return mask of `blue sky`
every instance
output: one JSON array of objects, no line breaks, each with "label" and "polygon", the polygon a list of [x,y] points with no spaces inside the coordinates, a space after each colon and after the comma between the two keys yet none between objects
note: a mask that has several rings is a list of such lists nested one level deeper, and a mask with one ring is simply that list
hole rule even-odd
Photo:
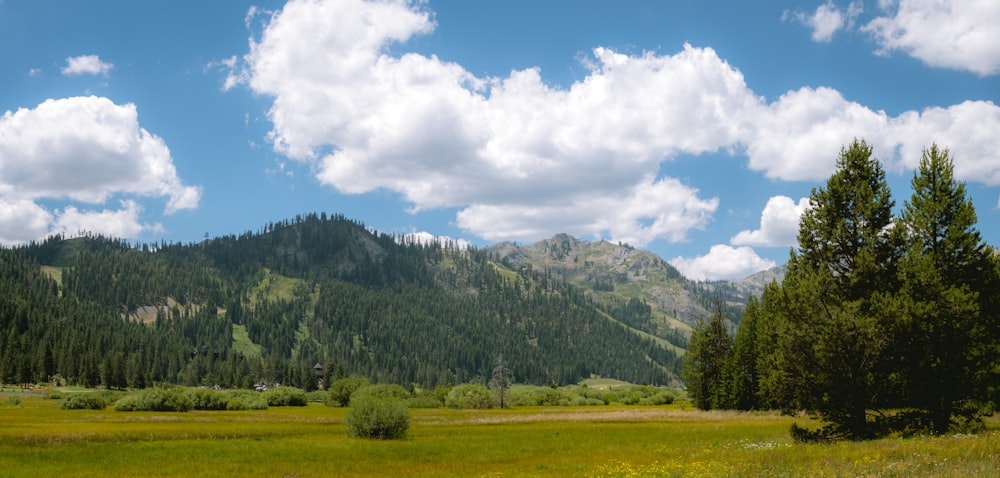
[{"label": "blue sky", "polygon": [[132,1],[0,0],[0,244],[17,244],[58,233],[97,232],[140,242],[195,242],[207,235],[236,234],[308,212],[342,213],[380,231],[448,236],[480,246],[504,240],[528,243],[565,231],[582,239],[619,241],[656,252],[693,278],[738,278],[787,260],[806,197],[832,173],[838,150],[854,138],[866,138],[885,165],[898,206],[910,196],[909,182],[922,150],[933,142],[952,150],[959,178],[968,182],[985,241],[997,245],[1000,231],[1000,4],[973,0],[789,1],[444,1],[136,2]]}]

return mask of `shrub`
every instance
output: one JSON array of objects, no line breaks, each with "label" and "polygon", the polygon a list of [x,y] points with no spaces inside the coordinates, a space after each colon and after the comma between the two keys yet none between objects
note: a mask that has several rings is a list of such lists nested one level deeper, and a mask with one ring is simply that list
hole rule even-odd
[{"label": "shrub", "polygon": [[425,391],[416,394],[407,400],[407,404],[408,408],[439,408],[444,406],[444,400],[440,398],[432,391]]},{"label": "shrub", "polygon": [[672,404],[674,401],[674,395],[667,391],[661,391],[653,395],[645,397],[639,400],[639,405],[663,405]]},{"label": "shrub", "polygon": [[269,406],[306,406],[308,402],[306,392],[301,389],[293,387],[282,386],[265,391],[263,395]]},{"label": "shrub", "polygon": [[5,406],[18,407],[19,407],[23,406],[23,402],[19,397],[15,396],[8,396],[5,402]]},{"label": "shrub", "polygon": [[237,411],[249,410],[250,408],[248,404],[240,397],[236,397],[229,400],[226,404],[226,410]]},{"label": "shrub", "polygon": [[345,418],[350,436],[374,439],[398,439],[404,437],[410,425],[409,412],[404,402],[396,398],[367,395],[363,395],[352,399],[350,409]]},{"label": "shrub", "polygon": [[370,381],[366,378],[356,377],[342,378],[337,380],[332,383],[328,392],[327,397],[324,403],[329,406],[347,407],[350,403],[351,395],[357,390],[363,386],[370,385]]},{"label": "shrub", "polygon": [[119,399],[115,404],[115,411],[165,411],[186,412],[194,409],[194,402],[181,388],[173,388],[167,389],[155,388],[142,390]]},{"label": "shrub", "polygon": [[492,398],[489,390],[483,384],[462,384],[453,387],[446,397],[445,406],[452,408],[475,409],[483,409],[490,408],[492,402]]},{"label": "shrub", "polygon": [[263,394],[248,390],[232,390],[226,392],[226,410],[266,410],[268,407],[268,403]]},{"label": "shrub", "polygon": [[400,400],[405,400],[411,397],[410,392],[400,385],[396,384],[375,384],[361,387],[354,392],[350,397],[351,401],[363,396],[370,396],[380,398],[394,398]]},{"label": "shrub", "polygon": [[60,408],[68,410],[77,409],[84,409],[101,410],[108,406],[109,402],[106,396],[96,393],[78,393],[76,394],[67,394],[60,404]]},{"label": "shrub", "polygon": [[192,402],[194,410],[263,410],[268,408],[268,403],[263,394],[248,390],[233,390],[219,391],[208,389],[192,389],[184,393]]},{"label": "shrub", "polygon": [[306,393],[306,397],[308,402],[325,402],[326,396],[327,396],[327,392],[323,390],[314,390]]},{"label": "shrub", "polygon": [[187,397],[192,401],[194,410],[226,410],[228,398],[221,392],[209,389],[193,389],[186,392]]}]

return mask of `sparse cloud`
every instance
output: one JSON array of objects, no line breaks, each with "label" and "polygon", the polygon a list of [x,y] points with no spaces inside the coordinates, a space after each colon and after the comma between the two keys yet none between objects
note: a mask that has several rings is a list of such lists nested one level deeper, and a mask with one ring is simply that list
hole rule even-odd
[{"label": "sparse cloud", "polygon": [[811,39],[816,42],[825,43],[831,41],[835,33],[841,29],[852,28],[856,19],[863,11],[863,4],[859,1],[852,1],[845,10],[840,9],[832,0],[821,5],[811,14],[801,10],[785,10],[782,15],[783,21],[794,21],[802,24],[812,29]]},{"label": "sparse cloud", "polygon": [[733,247],[721,244],[712,246],[708,254],[692,258],[676,257],[668,262],[682,273],[685,277],[696,280],[728,280],[741,279],[760,271],[774,267],[778,265],[773,261],[761,258],[751,247]]},{"label": "sparse cloud", "polygon": [[[140,127],[136,108],[133,104],[118,105],[106,98],[90,96],[48,100],[31,109],[25,108],[7,112],[0,116],[0,168],[4,173],[0,178],[0,226],[6,221],[21,220],[30,227],[16,237],[2,237],[1,241],[18,242],[44,237],[46,231],[61,231],[84,225],[92,232],[131,237],[141,231],[156,230],[156,226],[139,223],[142,208],[137,199],[143,197],[166,197],[165,214],[197,207],[201,194],[200,188],[185,185],[178,176],[168,149],[163,140]],[[97,211],[71,205],[59,211],[45,209],[39,201],[60,199],[99,206],[115,196],[122,197],[122,209]]]},{"label": "sparse cloud", "polygon": [[39,77],[42,75],[43,71],[39,68],[30,68],[28,72],[28,76],[31,77]]},{"label": "sparse cloud", "polygon": [[102,234],[110,237],[129,238],[134,238],[145,232],[162,232],[162,226],[158,224],[142,224],[140,216],[143,209],[135,200],[125,200],[120,203],[121,208],[116,210],[104,209],[100,211],[86,210],[82,211],[73,206],[68,206],[63,211],[56,211],[51,233],[60,233],[69,236],[75,235],[82,231]]},{"label": "sparse cloud", "polygon": [[470,242],[462,238],[457,239],[441,235],[435,235],[426,231],[419,231],[406,234],[399,237],[399,242],[404,243],[410,243],[428,245],[438,244],[444,246],[452,245],[457,248],[463,250],[467,249],[473,245]]},{"label": "sparse cloud", "polygon": [[756,230],[745,230],[740,232],[730,240],[731,244],[738,246],[761,246],[768,247],[791,246],[795,244],[801,215],[810,205],[808,198],[802,198],[796,203],[793,199],[786,196],[774,196],[769,199],[761,214],[760,227]]},{"label": "sparse cloud", "polygon": [[[642,246],[658,238],[677,243],[712,221],[719,201],[676,179],[658,175],[662,163],[678,156],[722,151],[746,156],[750,168],[776,180],[821,180],[834,170],[837,150],[855,138],[866,138],[890,169],[912,167],[929,141],[953,148],[958,173],[973,181],[1000,181],[1000,108],[989,102],[971,102],[891,115],[847,99],[836,89],[803,87],[769,102],[749,89],[742,74],[710,49],[687,45],[674,54],[645,53],[630,55],[597,46],[583,63],[589,72],[565,89],[545,82],[538,67],[517,70],[504,77],[477,77],[458,64],[397,47],[413,37],[432,32],[436,24],[422,1],[344,2],[291,2],[267,16],[259,36],[250,39],[249,52],[226,62],[226,88],[242,86],[273,101],[267,115],[272,127],[268,137],[277,152],[308,165],[319,181],[349,195],[385,189],[398,193],[417,210],[444,207],[458,208],[456,223],[465,231],[485,239],[538,240],[560,231],[583,237],[604,237]],[[841,13],[840,28],[847,28],[862,10],[859,2],[843,8],[825,4]],[[755,236],[750,231],[738,241],[775,240],[764,228]],[[974,117],[986,127],[968,127]],[[943,134],[926,135],[928,127]]]},{"label": "sparse cloud", "polygon": [[879,45],[878,54],[887,55],[894,51],[901,51],[931,66],[969,71],[982,76],[1000,74],[1000,3],[989,0],[962,0],[940,1],[918,0],[879,0],[879,6],[884,14],[863,25],[860,30],[871,34]]},{"label": "sparse cloud", "polygon": [[66,58],[67,65],[61,69],[61,73],[66,76],[93,75],[100,75],[107,76],[114,67],[114,65],[110,63],[102,61],[98,55],[81,55],[83,56],[71,57]]}]

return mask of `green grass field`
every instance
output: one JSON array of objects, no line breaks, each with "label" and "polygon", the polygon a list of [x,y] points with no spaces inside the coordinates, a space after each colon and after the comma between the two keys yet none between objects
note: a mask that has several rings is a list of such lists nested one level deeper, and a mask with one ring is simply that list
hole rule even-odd
[{"label": "green grass field", "polygon": [[280,477],[343,476],[447,476],[480,477],[519,476],[614,477],[839,476],[956,476],[1000,476],[1000,433],[992,418],[986,433],[935,438],[889,439],[858,443],[794,444],[789,437],[789,427],[795,419],[774,414],[693,411],[679,406],[616,406],[525,408],[490,410],[414,409],[408,438],[397,441],[374,441],[347,437],[344,419],[347,410],[314,404],[304,407],[273,408],[263,411],[173,413],[61,410],[58,402],[24,394],[20,405],[10,405],[5,395],[0,397],[0,475],[12,477],[249,476]]}]

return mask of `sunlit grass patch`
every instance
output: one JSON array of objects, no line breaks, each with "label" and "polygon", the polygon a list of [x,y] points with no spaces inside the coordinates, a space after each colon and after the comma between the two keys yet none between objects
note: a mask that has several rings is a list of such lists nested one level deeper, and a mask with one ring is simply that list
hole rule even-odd
[{"label": "sunlit grass patch", "polygon": [[[58,401],[26,396],[21,407],[0,407],[0,462],[5,476],[269,476],[447,476],[662,477],[935,476],[994,476],[1000,453],[1000,435],[994,430],[982,434],[817,444],[794,444],[788,432],[791,422],[804,420],[771,413],[703,412],[671,406],[520,407],[488,410],[410,409],[412,425],[405,439],[389,441],[349,438],[344,418],[349,409],[316,404],[248,411],[118,412],[112,410],[60,410]],[[995,430],[995,420],[987,424]]]}]

